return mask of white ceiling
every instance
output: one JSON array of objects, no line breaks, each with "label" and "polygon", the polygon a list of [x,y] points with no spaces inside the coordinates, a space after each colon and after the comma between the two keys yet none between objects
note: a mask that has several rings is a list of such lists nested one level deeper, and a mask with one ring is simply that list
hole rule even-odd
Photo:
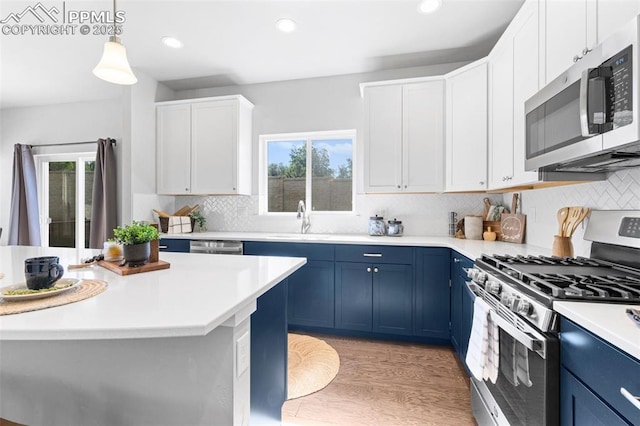
[{"label": "white ceiling", "polygon": [[[443,7],[433,15],[423,15],[416,12],[418,0],[296,0],[280,1],[258,0],[165,1],[151,0],[118,0],[118,9],[125,11],[122,40],[126,47],[131,66],[176,89],[265,82],[385,70],[473,60],[485,56],[522,4],[524,0],[443,0]],[[107,35],[81,35],[77,29],[74,35],[0,35],[0,108],[112,98],[121,93],[121,88],[98,79],[90,73],[100,58]],[[113,7],[109,1],[40,0],[47,9],[105,11]],[[28,1],[0,0],[0,20],[37,4],[38,0]],[[290,17],[299,24],[295,33],[285,34],[276,30],[274,24],[280,17]],[[184,49],[168,49],[159,40],[166,35],[175,36],[184,42]],[[36,24],[38,20],[25,14],[19,24]]]}]

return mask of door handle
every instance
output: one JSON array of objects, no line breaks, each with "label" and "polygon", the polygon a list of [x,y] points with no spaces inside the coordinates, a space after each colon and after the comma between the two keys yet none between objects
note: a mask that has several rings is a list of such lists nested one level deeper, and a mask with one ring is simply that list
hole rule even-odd
[{"label": "door handle", "polygon": [[639,410],[640,410],[640,397],[637,397],[632,394],[623,387],[620,387],[620,392],[624,397],[626,399]]},{"label": "door handle", "polygon": [[363,256],[366,257],[370,257],[381,258],[383,255],[380,253],[364,253]]}]

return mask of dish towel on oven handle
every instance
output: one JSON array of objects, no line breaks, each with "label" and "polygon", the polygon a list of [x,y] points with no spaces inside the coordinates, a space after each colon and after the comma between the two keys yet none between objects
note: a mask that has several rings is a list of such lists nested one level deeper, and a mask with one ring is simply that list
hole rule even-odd
[{"label": "dish towel on oven handle", "polygon": [[493,311],[490,311],[488,319],[488,342],[487,357],[484,370],[483,379],[488,380],[495,384],[497,380],[499,372],[500,346],[499,335],[499,328],[496,322],[492,318]]},{"label": "dish towel on oven handle", "polygon": [[487,358],[488,344],[488,327],[490,307],[481,297],[476,297],[474,301],[474,310],[472,326],[465,362],[473,376],[478,380],[483,380],[485,367]]}]

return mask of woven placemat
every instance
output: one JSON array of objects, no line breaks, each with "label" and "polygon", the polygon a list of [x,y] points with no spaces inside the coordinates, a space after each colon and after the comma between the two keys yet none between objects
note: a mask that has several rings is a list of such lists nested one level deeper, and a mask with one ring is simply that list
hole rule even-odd
[{"label": "woven placemat", "polygon": [[19,301],[6,301],[0,297],[0,315],[7,315],[44,309],[76,302],[95,296],[105,291],[107,287],[107,282],[100,280],[83,280],[77,287],[66,292],[47,298]]}]

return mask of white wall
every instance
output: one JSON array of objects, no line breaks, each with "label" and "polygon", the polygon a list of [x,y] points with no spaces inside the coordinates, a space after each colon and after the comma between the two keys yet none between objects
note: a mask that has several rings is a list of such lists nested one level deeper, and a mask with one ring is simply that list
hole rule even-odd
[{"label": "white wall", "polygon": [[123,143],[124,154],[120,165],[122,186],[121,191],[123,195],[122,217],[119,223],[129,223],[133,220],[144,221],[154,221],[152,214],[152,208],[170,210],[173,205],[173,197],[161,196],[156,195],[156,137],[155,101],[164,99],[175,95],[172,91],[139,70],[135,72],[139,82],[127,88],[123,97],[124,132]]},{"label": "white wall", "polygon": [[[123,132],[120,99],[109,100],[7,109],[0,110],[0,200],[4,200],[0,206],[0,227],[4,228],[0,244],[6,244],[10,211],[13,147],[15,143],[36,145],[43,144],[94,141],[99,138],[110,137],[117,140],[117,154],[120,158],[119,154]],[[95,144],[67,147],[34,148],[34,153],[71,152],[96,150]]]}]

